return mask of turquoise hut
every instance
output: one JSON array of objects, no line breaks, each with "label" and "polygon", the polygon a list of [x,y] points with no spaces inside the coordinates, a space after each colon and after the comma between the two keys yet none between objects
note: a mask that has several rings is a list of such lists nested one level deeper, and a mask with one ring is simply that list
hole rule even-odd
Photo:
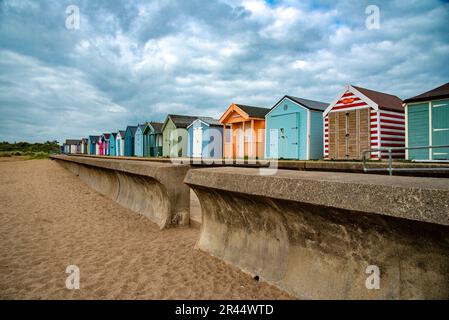
[{"label": "turquoise hut", "polygon": [[137,126],[128,126],[125,133],[124,153],[124,157],[125,156],[131,157],[135,155],[135,149],[134,151],[135,145],[135,135],[137,128]]},{"label": "turquoise hut", "polygon": [[[404,100],[406,120],[406,147],[444,146],[449,144],[449,83],[446,84],[414,97]],[[449,160],[449,148],[425,148],[423,149],[416,149],[406,150],[406,160],[421,160],[430,161]]]},{"label": "turquoise hut", "polygon": [[116,156],[116,143],[117,133],[111,133],[109,141],[109,155],[112,156]]},{"label": "turquoise hut", "polygon": [[162,147],[163,143],[162,130],[163,123],[155,122],[150,122],[146,124],[143,134],[144,150],[144,157],[158,157],[162,156]]},{"label": "turquoise hut", "polygon": [[100,136],[89,136],[88,139],[88,151],[89,155],[97,155],[97,146],[100,139]]},{"label": "turquoise hut", "polygon": [[144,155],[144,140],[143,136],[145,128],[145,125],[138,125],[135,134],[135,142],[134,140],[135,145],[134,150],[135,148],[135,153],[134,151],[135,156],[139,157],[143,157]]},{"label": "turquoise hut", "polygon": [[[208,117],[200,117],[194,121],[187,127],[188,133],[188,139],[187,154],[189,157],[208,158],[223,158],[223,126],[219,121],[219,120]],[[231,130],[227,130],[227,134],[229,134]]]},{"label": "turquoise hut", "polygon": [[297,159],[302,160],[319,159],[323,158],[323,113],[330,104],[286,95],[272,107],[265,117],[265,122],[266,128],[265,135],[265,157],[272,159]]}]

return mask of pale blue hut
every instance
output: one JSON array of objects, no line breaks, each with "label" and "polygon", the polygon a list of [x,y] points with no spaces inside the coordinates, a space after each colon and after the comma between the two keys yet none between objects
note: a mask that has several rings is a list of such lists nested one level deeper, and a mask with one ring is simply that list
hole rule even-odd
[{"label": "pale blue hut", "polygon": [[286,95],[274,105],[265,117],[266,121],[266,140],[265,157],[271,159],[297,159],[302,160],[319,159],[323,159],[323,113],[330,104]]},{"label": "pale blue hut", "polygon": [[117,133],[111,133],[109,141],[109,155],[112,156],[116,156],[116,147],[117,147],[116,143]]},{"label": "pale blue hut", "polygon": [[[223,158],[223,126],[218,119],[214,119],[209,117],[199,117],[187,127],[188,133],[188,139],[187,154],[189,157],[208,158]],[[227,135],[231,132],[227,129]]]},{"label": "pale blue hut", "polygon": [[145,125],[138,125],[135,134],[135,139],[134,144],[135,142],[135,148],[134,146],[135,153],[134,155],[138,157],[143,157],[144,155],[144,137]]}]

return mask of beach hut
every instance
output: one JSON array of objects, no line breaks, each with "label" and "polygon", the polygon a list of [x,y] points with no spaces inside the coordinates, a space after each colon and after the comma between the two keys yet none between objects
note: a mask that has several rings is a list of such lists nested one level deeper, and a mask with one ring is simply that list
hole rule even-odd
[{"label": "beach hut", "polygon": [[98,155],[104,155],[104,142],[102,134],[100,137],[99,135],[98,148]]},{"label": "beach hut", "polygon": [[110,134],[108,133],[104,133],[102,136],[102,140],[103,144],[102,143],[103,154],[101,155],[109,155],[109,146]]},{"label": "beach hut", "polygon": [[219,120],[208,117],[200,117],[195,120],[187,127],[188,133],[188,157],[211,158],[223,158],[223,127]]},{"label": "beach hut", "polygon": [[134,148],[135,152],[135,156],[139,157],[143,157],[144,155],[144,139],[143,134],[144,136],[145,125],[140,125],[140,123],[137,127],[135,134],[135,142],[134,140],[135,146]]},{"label": "beach hut", "polygon": [[[406,147],[437,146],[449,145],[449,82],[443,85],[419,95],[408,99],[404,100],[406,119]],[[414,149],[406,151],[406,159],[411,160],[425,160],[430,161],[449,160],[449,148],[431,148],[429,149]]]},{"label": "beach hut", "polygon": [[116,141],[116,155],[119,156],[124,156],[125,146],[124,148],[125,134],[125,130],[120,130],[117,132]]},{"label": "beach hut", "polygon": [[265,132],[265,116],[271,109],[232,103],[219,120],[223,127],[224,137],[228,137],[226,130],[227,126],[230,126],[231,133],[229,136],[229,140],[224,138],[223,155],[227,158],[264,158]]},{"label": "beach hut", "polygon": [[111,156],[116,156],[116,141],[117,133],[112,133],[110,134],[109,143],[109,150],[108,154]]},{"label": "beach hut", "polygon": [[174,115],[168,115],[165,120],[161,130],[163,135],[163,157],[186,157],[187,155],[188,136],[187,127],[197,118],[196,116]]},{"label": "beach hut", "polygon": [[81,138],[81,154],[86,154],[88,153],[89,143],[88,145],[88,140],[87,138],[83,138],[82,140]]},{"label": "beach hut", "polygon": [[[324,155],[325,159],[347,160],[352,159],[360,160],[364,151],[368,150],[392,147],[405,147],[405,128],[404,109],[401,99],[394,95],[380,92],[351,85],[347,85],[337,97],[324,112]],[[371,159],[383,159],[388,158],[388,153],[384,151],[371,152]],[[404,159],[404,150],[394,150],[393,158]]]},{"label": "beach hut", "polygon": [[125,133],[124,152],[124,156],[131,157],[135,155],[135,149],[134,151],[135,145],[135,135],[137,128],[137,126],[128,126],[126,129]]},{"label": "beach hut", "polygon": [[275,159],[298,159],[302,160],[319,159],[323,159],[323,113],[330,104],[286,95],[275,104],[265,117],[266,121],[265,140],[265,144],[266,158]]},{"label": "beach hut", "polygon": [[70,145],[66,144],[68,143],[63,143],[62,150],[64,151],[61,151],[65,154],[70,154]]},{"label": "beach hut", "polygon": [[144,143],[144,157],[158,157],[162,156],[162,148],[163,142],[162,129],[163,123],[155,122],[150,122],[146,124],[143,135]]},{"label": "beach hut", "polygon": [[65,146],[64,153],[69,154],[75,154],[80,153],[80,150],[81,140],[75,139],[67,139],[64,145]]},{"label": "beach hut", "polygon": [[91,155],[98,155],[99,153],[99,145],[100,137],[98,136],[93,136],[93,135],[88,137],[88,153]]}]

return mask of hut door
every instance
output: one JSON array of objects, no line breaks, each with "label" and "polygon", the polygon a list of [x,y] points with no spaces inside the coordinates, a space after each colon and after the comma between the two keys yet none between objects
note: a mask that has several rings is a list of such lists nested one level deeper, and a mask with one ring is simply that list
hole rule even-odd
[{"label": "hut door", "polygon": [[368,108],[342,112],[334,112],[329,114],[329,158],[341,160],[360,159],[363,151],[370,148],[370,109]]},{"label": "hut door", "polygon": [[193,130],[193,157],[201,157],[202,155],[202,135],[203,137],[202,131],[202,127],[194,127]]},{"label": "hut door", "polygon": [[[432,113],[432,145],[436,146],[449,144],[449,100],[445,101],[441,101],[433,102],[431,111]],[[449,160],[449,148],[436,148],[432,150],[432,160]]]}]

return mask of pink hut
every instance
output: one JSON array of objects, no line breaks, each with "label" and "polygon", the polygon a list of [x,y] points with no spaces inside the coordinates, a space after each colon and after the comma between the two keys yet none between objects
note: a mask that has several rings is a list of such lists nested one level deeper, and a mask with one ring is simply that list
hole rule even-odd
[{"label": "pink hut", "polygon": [[105,144],[102,138],[101,139],[101,135],[99,140],[98,143],[99,150],[98,155],[104,155],[104,148]]}]

